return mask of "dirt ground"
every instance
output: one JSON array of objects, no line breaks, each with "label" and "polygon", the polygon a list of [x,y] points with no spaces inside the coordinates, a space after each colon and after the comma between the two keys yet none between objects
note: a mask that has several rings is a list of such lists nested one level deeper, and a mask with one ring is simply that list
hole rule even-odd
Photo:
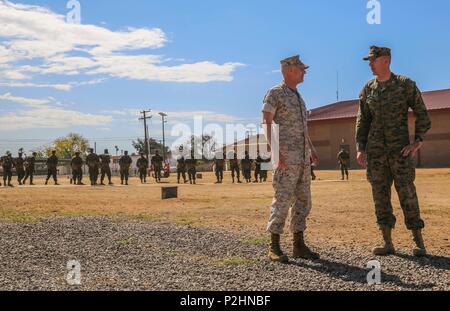
[{"label": "dirt ground", "polygon": [[[232,184],[230,175],[227,171],[223,185],[215,185],[213,173],[206,173],[198,185],[179,185],[179,199],[161,200],[161,186],[176,185],[176,178],[174,174],[161,185],[151,180],[149,184],[141,185],[139,180],[133,176],[129,187],[121,186],[118,180],[114,178],[115,186],[97,187],[84,186],[80,187],[70,185],[67,177],[60,177],[61,186],[43,186],[43,178],[36,178],[34,187],[23,186],[12,188],[0,188],[0,222],[34,222],[54,216],[109,216],[116,217],[119,222],[130,217],[146,221],[175,223],[199,227],[221,228],[236,233],[242,232],[251,233],[255,238],[255,243],[264,241],[268,238],[265,230],[272,200],[272,186],[270,181],[264,184]],[[364,171],[352,171],[349,183],[340,181],[340,171],[317,171],[318,180],[313,182],[313,209],[308,222],[309,226],[307,239],[314,243],[335,246],[373,247],[380,239],[376,222],[370,187],[366,180]],[[424,235],[430,253],[436,252],[450,256],[450,206],[449,202],[450,180],[450,169],[431,169],[417,171],[417,185],[422,214],[426,224]],[[399,248],[410,249],[413,243],[409,233],[405,228],[397,197],[393,191],[395,214],[398,220],[395,232],[395,241]],[[89,181],[85,176],[84,183]]]}]

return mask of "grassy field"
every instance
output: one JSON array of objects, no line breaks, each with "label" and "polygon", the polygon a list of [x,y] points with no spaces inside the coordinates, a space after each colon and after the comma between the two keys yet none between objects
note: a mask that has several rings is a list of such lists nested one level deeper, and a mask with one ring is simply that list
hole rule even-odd
[{"label": "grassy field", "polygon": [[[137,178],[132,178],[129,187],[120,186],[116,178],[114,187],[78,187],[70,185],[68,179],[60,178],[61,186],[43,186],[43,180],[38,178],[34,187],[0,188],[0,221],[9,222],[35,222],[52,216],[94,216],[105,215],[114,217],[119,221],[133,218],[142,220],[175,223],[201,227],[220,228],[235,232],[250,232],[255,239],[242,241],[249,244],[260,244],[268,242],[265,230],[272,198],[272,187],[270,182],[265,184],[232,184],[230,175],[226,172],[224,184],[214,185],[214,174],[206,173],[198,185],[179,185],[179,199],[161,200],[161,185],[156,185],[152,179],[148,185],[141,185]],[[312,183],[313,208],[309,221],[308,240],[329,245],[358,245],[358,247],[371,247],[379,241],[370,187],[366,180],[364,171],[353,171],[349,182],[340,182],[340,171],[317,171],[319,180]],[[450,255],[450,206],[449,202],[450,176],[450,169],[429,170],[418,170],[416,183],[418,190],[422,213],[426,226],[424,234],[429,250]],[[394,209],[398,220],[395,235],[395,241],[400,248],[410,248],[412,244],[410,233],[406,230],[397,197],[394,190]],[[163,185],[177,184],[173,174]]]}]

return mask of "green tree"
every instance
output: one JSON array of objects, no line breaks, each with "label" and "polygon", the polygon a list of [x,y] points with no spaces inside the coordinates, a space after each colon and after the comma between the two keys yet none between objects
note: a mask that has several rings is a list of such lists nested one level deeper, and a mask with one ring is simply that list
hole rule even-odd
[{"label": "green tree", "polygon": [[41,153],[46,156],[50,156],[53,150],[56,150],[56,155],[60,158],[64,159],[68,159],[74,156],[75,152],[78,151],[82,153],[86,153],[89,148],[89,141],[80,134],[75,133],[71,133],[65,137],[61,137],[57,139],[53,142],[51,146],[47,146],[42,148]]},{"label": "green tree", "polygon": [[[163,154],[163,147],[161,143],[150,137],[149,142],[149,154],[154,154],[156,150],[159,150],[161,155]],[[138,137],[136,141],[132,141],[133,149],[134,147],[137,153],[141,152],[145,153],[145,140]],[[166,146],[165,148],[167,157],[169,158],[171,157],[171,153],[170,149]]]}]

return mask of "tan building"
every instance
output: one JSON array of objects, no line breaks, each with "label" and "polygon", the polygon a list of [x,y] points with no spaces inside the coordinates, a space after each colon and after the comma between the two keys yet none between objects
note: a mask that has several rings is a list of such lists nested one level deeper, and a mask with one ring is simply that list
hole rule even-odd
[{"label": "tan building", "polygon": [[[309,117],[309,129],[311,138],[318,152],[321,159],[320,169],[334,169],[338,167],[337,158],[337,154],[342,147],[350,151],[352,168],[358,168],[356,161],[356,154],[355,133],[356,119],[359,107],[359,101],[357,100],[339,102],[312,110]],[[417,157],[417,166],[426,168],[437,167],[450,167],[450,89],[422,93],[423,97],[431,118],[432,124],[432,128],[426,137],[424,146]],[[413,139],[414,133],[414,117],[412,112],[409,113],[410,124],[409,124],[411,139]]]}]

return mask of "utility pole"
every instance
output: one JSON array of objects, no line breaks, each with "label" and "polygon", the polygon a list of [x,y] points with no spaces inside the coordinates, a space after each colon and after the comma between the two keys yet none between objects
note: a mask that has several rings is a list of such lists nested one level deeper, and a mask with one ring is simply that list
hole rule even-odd
[{"label": "utility pole", "polygon": [[148,137],[148,133],[147,120],[149,120],[153,117],[152,116],[148,116],[146,115],[151,113],[151,110],[146,110],[148,111],[143,110],[145,111],[141,111],[141,113],[142,117],[138,120],[143,120],[144,122],[144,134],[145,138],[144,147],[144,152],[146,156],[146,159],[149,160],[149,156]]},{"label": "utility pole", "polygon": [[167,116],[167,114],[160,112],[159,114],[162,118],[162,125],[163,143],[163,155],[164,163],[166,163],[166,157],[165,140],[165,123],[166,123],[165,119]]}]

